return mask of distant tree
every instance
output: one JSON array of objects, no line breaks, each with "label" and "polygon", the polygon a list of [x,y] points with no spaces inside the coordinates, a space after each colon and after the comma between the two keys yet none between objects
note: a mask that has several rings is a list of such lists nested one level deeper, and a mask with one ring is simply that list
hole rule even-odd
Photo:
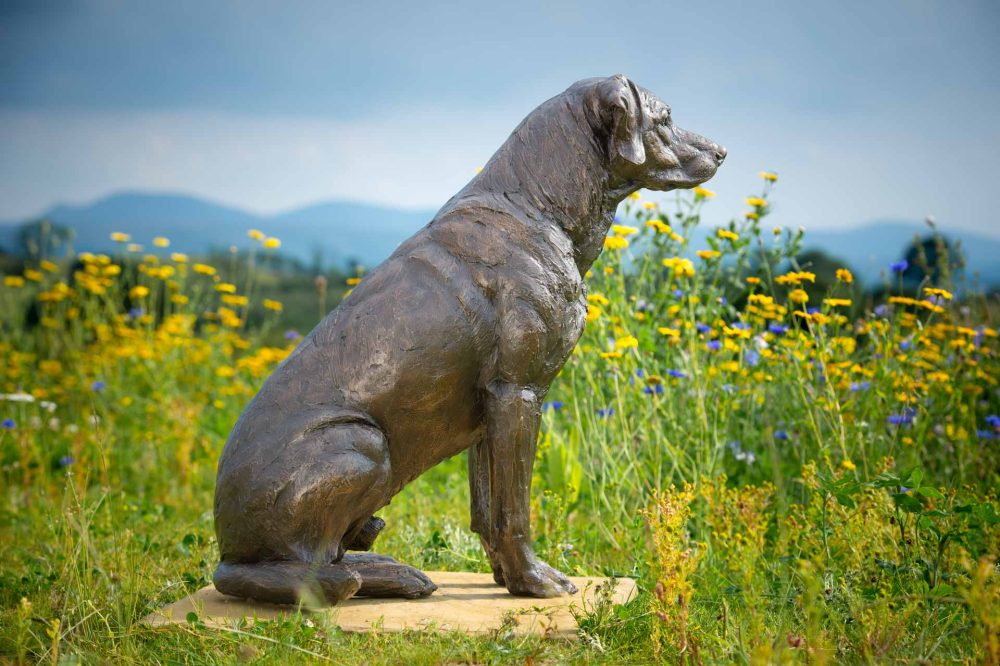
[{"label": "distant tree", "polygon": [[34,262],[71,255],[73,250],[72,244],[75,237],[75,232],[72,228],[58,224],[46,219],[40,219],[23,224],[18,231],[18,249],[21,254]]}]

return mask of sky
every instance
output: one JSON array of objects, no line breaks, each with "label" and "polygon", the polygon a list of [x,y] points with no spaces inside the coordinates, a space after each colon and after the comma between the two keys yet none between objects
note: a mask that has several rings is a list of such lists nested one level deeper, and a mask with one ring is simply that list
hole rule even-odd
[{"label": "sky", "polygon": [[345,199],[409,208],[438,208],[468,180],[530,110],[581,78],[623,73],[672,105],[675,122],[727,146],[730,156],[709,187],[718,192],[709,213],[728,219],[742,211],[742,199],[760,189],[759,170],[777,171],[774,222],[808,228],[849,228],[879,219],[920,220],[931,214],[943,228],[962,228],[1000,237],[993,196],[1000,181],[1000,38],[1000,4],[994,1],[690,2],[349,2],[188,2],[4,0],[0,4],[0,220],[22,220],[58,203],[85,203],[120,190],[183,192],[257,212],[277,212],[324,200]]}]

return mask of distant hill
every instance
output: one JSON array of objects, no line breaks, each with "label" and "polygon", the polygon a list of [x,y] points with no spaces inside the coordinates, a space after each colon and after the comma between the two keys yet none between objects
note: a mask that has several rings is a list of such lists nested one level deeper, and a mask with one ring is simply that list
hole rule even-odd
[{"label": "distant hill", "polygon": [[[165,236],[171,240],[170,250],[194,254],[235,246],[245,248],[252,244],[246,232],[253,228],[282,240],[281,253],[312,264],[318,251],[323,265],[342,265],[353,258],[366,265],[374,265],[387,257],[400,242],[430,221],[436,211],[410,211],[350,202],[331,202],[318,204],[275,215],[261,215],[184,195],[141,193],[120,193],[81,206],[58,205],[36,216],[75,229],[75,251],[109,252],[117,248],[117,244],[110,240],[110,233],[117,231],[128,233],[133,241],[151,249],[154,236]],[[0,224],[0,245],[10,250],[16,246],[17,224]]]},{"label": "distant hill", "polygon": [[[318,252],[324,266],[343,265],[353,258],[370,267],[385,259],[399,243],[427,223],[435,215],[433,210],[413,211],[342,201],[320,203],[274,215],[260,215],[186,195],[130,192],[113,195],[83,206],[56,206],[38,216],[76,229],[75,250],[80,251],[109,252],[117,247],[108,237],[113,230],[131,234],[133,241],[150,248],[153,237],[162,235],[171,239],[171,250],[196,254],[233,245],[243,248],[251,244],[245,233],[253,227],[282,240],[281,253],[312,265]],[[856,228],[807,231],[804,249],[818,248],[830,255],[844,260],[866,284],[876,283],[889,264],[900,259],[915,234],[926,235],[930,230],[922,223],[897,220],[877,220]],[[1000,285],[1000,239],[944,227],[939,231],[953,243],[959,243],[968,261],[967,277],[978,274],[983,287]],[[11,249],[16,245],[17,223],[0,224],[0,246]],[[692,248],[703,247],[702,235],[693,239]]]}]

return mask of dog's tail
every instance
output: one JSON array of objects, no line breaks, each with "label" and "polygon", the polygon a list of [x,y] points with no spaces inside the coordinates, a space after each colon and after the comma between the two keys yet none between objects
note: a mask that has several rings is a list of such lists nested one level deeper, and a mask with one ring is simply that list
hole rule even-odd
[{"label": "dog's tail", "polygon": [[254,563],[220,563],[213,576],[214,585],[218,591],[228,595],[279,604],[295,604],[312,598],[320,604],[334,605],[353,596],[362,586],[361,575],[341,564],[312,565],[304,562],[278,561],[263,561]]}]

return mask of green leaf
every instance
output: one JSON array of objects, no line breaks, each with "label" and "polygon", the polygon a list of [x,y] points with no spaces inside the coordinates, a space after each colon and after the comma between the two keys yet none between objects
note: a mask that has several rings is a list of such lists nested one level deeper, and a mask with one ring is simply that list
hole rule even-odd
[{"label": "green leaf", "polygon": [[936,499],[944,499],[945,496],[939,491],[935,488],[928,486],[916,488],[916,491],[923,496]]}]

